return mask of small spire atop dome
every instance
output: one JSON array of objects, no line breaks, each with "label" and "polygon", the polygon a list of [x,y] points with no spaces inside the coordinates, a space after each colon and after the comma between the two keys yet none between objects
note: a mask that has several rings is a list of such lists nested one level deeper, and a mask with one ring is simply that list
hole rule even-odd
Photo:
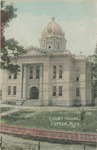
[{"label": "small spire atop dome", "polygon": [[51,17],[51,20],[54,21],[55,21],[55,17]]}]

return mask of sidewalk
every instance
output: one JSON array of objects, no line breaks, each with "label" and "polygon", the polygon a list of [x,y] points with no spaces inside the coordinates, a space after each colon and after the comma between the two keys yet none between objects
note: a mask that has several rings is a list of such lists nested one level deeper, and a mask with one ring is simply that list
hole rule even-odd
[{"label": "sidewalk", "polygon": [[[15,108],[13,108],[10,110],[0,114],[0,117],[11,114],[15,112],[17,112],[24,109],[25,108],[20,107],[22,108],[13,107]],[[11,105],[11,107],[12,107],[12,106]]]},{"label": "sidewalk", "polygon": [[17,112],[21,110],[26,110],[24,109],[33,110],[37,110],[41,112],[49,110],[48,111],[66,110],[69,111],[69,110],[72,111],[79,111],[83,108],[85,108],[83,109],[87,111],[88,110],[97,110],[97,106],[95,107],[57,107],[53,106],[55,107],[51,106],[52,107],[48,106],[44,106],[42,107],[36,106],[32,107],[31,105],[31,107],[27,106],[19,106],[13,105],[1,104],[0,107],[8,107],[13,108],[11,110],[4,112],[0,114],[0,118],[2,116],[8,115],[12,113]]}]

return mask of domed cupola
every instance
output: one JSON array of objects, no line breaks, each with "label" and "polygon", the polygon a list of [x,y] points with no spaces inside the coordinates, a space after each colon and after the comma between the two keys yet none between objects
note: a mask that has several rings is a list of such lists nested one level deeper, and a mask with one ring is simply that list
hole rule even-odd
[{"label": "domed cupola", "polygon": [[48,37],[50,37],[55,36],[53,37],[57,36],[55,37],[60,37],[64,36],[64,33],[62,33],[62,30],[60,26],[58,26],[60,25],[55,22],[55,17],[52,17],[51,20],[50,24],[49,22],[48,24],[44,29],[42,33],[41,38]]},{"label": "domed cupola", "polygon": [[40,43],[40,47],[44,49],[47,49],[57,51],[61,51],[62,49],[62,51],[66,49],[66,39],[64,37],[64,31],[63,33],[62,29],[59,24],[55,22],[55,17],[52,17],[51,20],[52,21],[48,23],[48,24],[44,29],[41,35]]}]

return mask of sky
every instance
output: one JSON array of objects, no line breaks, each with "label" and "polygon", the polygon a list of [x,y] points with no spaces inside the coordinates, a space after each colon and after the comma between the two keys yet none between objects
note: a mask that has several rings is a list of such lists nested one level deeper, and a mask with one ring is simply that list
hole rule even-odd
[{"label": "sky", "polygon": [[94,53],[94,51],[97,41],[97,0],[59,0],[61,1],[55,0],[6,0],[6,3],[9,4],[13,2],[15,8],[16,6],[17,10],[17,18],[13,19],[10,23],[8,28],[6,28],[5,33],[6,38],[15,38],[19,43],[25,47],[31,46],[31,45],[39,47],[40,46],[39,41],[42,32],[45,26],[51,21],[51,17],[55,17],[56,18],[56,22],[62,27],[63,31],[65,31],[65,37],[67,41],[67,50],[69,50],[74,54],[78,54],[81,52],[86,55],[90,55]]}]

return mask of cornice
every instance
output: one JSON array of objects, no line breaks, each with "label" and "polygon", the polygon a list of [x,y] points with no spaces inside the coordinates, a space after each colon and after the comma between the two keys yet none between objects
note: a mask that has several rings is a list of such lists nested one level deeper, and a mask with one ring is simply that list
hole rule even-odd
[{"label": "cornice", "polygon": [[51,51],[45,50],[47,49],[42,49],[38,47],[36,47],[32,45],[24,49],[27,51],[32,49],[37,50],[44,53],[53,54],[53,52]]}]

